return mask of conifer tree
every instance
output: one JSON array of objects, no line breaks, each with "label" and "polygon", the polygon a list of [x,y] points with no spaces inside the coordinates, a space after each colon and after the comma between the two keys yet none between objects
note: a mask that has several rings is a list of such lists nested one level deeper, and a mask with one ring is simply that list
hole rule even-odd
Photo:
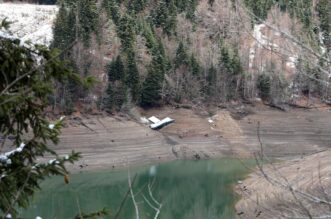
[{"label": "conifer tree", "polygon": [[109,18],[111,18],[115,24],[116,25],[118,26],[119,25],[120,17],[121,19],[120,8],[116,0],[103,0],[103,6],[105,9]]},{"label": "conifer tree", "polygon": [[178,47],[176,51],[175,64],[175,68],[177,68],[181,66],[182,65],[188,65],[189,63],[189,59],[184,46],[183,42],[180,42]]},{"label": "conifer tree", "polygon": [[131,50],[128,52],[127,63],[127,70],[126,77],[125,81],[128,88],[130,89],[133,101],[137,101],[139,97],[140,87],[140,82],[138,69],[136,63],[135,57],[135,53]]},{"label": "conifer tree", "polygon": [[216,91],[216,88],[217,72],[216,68],[212,65],[208,70],[207,75],[207,79],[206,77],[207,83],[207,88],[205,89],[207,93],[208,96],[212,96],[215,95]]},{"label": "conifer tree", "polygon": [[120,19],[119,25],[116,27],[118,28],[117,32],[119,37],[120,37],[122,45],[122,48],[124,52],[128,53],[128,51],[133,49],[133,47],[135,40],[135,25],[134,21],[130,15],[126,14]]},{"label": "conifer tree", "polygon": [[192,52],[190,59],[190,69],[191,73],[195,76],[199,76],[201,72],[201,68],[198,62],[193,53]]},{"label": "conifer tree", "polygon": [[128,7],[129,13],[132,13],[133,14],[141,12],[145,8],[147,1],[145,0],[132,0],[134,1],[129,1],[128,4],[129,4]]},{"label": "conifer tree", "polygon": [[156,27],[162,27],[164,31],[167,35],[170,35],[175,31],[176,27],[177,19],[176,21],[177,13],[177,9],[175,5],[174,0],[161,0],[159,4],[157,9],[153,12],[153,23],[154,23]]},{"label": "conifer tree", "polygon": [[124,66],[120,54],[115,60],[109,63],[106,67],[106,68],[108,75],[108,85],[106,91],[106,96],[103,100],[105,110],[110,112],[114,109],[119,110],[126,100],[126,92],[127,90],[124,82],[126,77]]},{"label": "conifer tree", "polygon": [[[66,163],[75,161],[79,158],[79,154],[74,152],[67,156],[61,157],[49,147],[50,142],[56,144],[59,142],[59,136],[63,118],[53,122],[49,122],[44,112],[45,109],[48,105],[48,98],[53,92],[52,88],[55,81],[61,83],[70,78],[78,80],[78,76],[69,69],[67,63],[63,62],[59,59],[59,53],[54,50],[50,51],[43,47],[30,45],[29,48],[21,45],[19,40],[13,40],[0,37],[0,66],[2,66],[0,70],[0,125],[1,141],[7,145],[5,150],[0,152],[0,189],[1,193],[0,204],[0,218],[17,218],[17,207],[27,208],[32,197],[36,190],[40,189],[40,183],[47,177],[54,175],[66,175],[68,173],[65,167]],[[55,159],[48,162],[36,161],[46,155],[52,155]],[[14,140],[8,140],[10,136]]]},{"label": "conifer tree", "polygon": [[147,76],[142,86],[141,99],[140,103],[142,107],[147,107],[158,106],[160,103],[161,97],[160,92],[161,94],[161,87],[162,83],[160,75],[162,73],[158,71],[160,71],[156,66],[152,66],[149,71]]},{"label": "conifer tree", "polygon": [[162,86],[164,78],[164,75],[167,69],[167,64],[164,50],[162,42],[159,39],[158,53],[154,55],[151,64],[149,68],[148,74],[142,86],[141,97],[140,102],[141,106],[146,107],[157,106],[160,104],[161,100],[161,94]]},{"label": "conifer tree", "polygon": [[92,33],[94,33],[98,36],[97,26],[98,28],[98,18],[99,16],[98,11],[95,0],[78,0],[76,4],[76,10],[78,10],[79,26],[79,35],[83,41],[86,47],[87,46],[89,45],[90,38]]},{"label": "conifer tree", "polygon": [[195,19],[195,11],[198,4],[198,1],[196,0],[188,0],[187,3],[188,4],[186,8],[186,18],[191,20],[192,21],[196,20]]},{"label": "conifer tree", "polygon": [[119,80],[123,81],[125,77],[125,74],[124,65],[122,61],[120,54],[119,56],[117,56],[116,60],[109,63],[106,68],[108,75],[108,80],[112,82]]}]

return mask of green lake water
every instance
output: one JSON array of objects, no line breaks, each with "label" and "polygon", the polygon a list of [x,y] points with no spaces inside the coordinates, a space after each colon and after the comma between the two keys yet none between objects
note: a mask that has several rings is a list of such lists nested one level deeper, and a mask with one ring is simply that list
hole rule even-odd
[{"label": "green lake water", "polygon": [[[154,182],[152,190],[154,197],[163,205],[158,219],[211,219],[222,218],[226,219],[237,218],[234,209],[234,204],[238,199],[233,190],[232,186],[244,177],[247,172],[247,170],[239,160],[233,159],[221,159],[219,160],[187,161],[177,161],[169,163],[152,166],[148,166],[136,168],[131,167],[130,173],[132,180],[136,174],[133,190],[136,194],[136,200],[138,203],[141,219],[154,218],[155,212],[146,202],[143,197],[152,202],[148,192],[148,183]],[[111,215],[104,218],[113,218],[125,196],[128,190],[128,170],[122,170],[120,171],[84,172],[71,175],[69,184],[64,183],[63,177],[54,177],[45,181],[42,186],[42,190],[36,194],[29,209],[20,214],[25,218],[34,218],[39,215],[44,219],[62,219],[73,218],[80,210],[85,213],[97,211],[105,207],[110,210]],[[118,218],[127,219],[135,218],[134,207],[132,203],[132,199],[128,197]],[[253,165],[253,161],[245,161],[249,165]]]}]

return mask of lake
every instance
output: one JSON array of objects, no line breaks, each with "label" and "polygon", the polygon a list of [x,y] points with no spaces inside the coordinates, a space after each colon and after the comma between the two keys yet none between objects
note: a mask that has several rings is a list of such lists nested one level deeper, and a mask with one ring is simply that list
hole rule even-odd
[{"label": "lake", "polygon": [[[217,160],[183,161],[176,161],[164,164],[134,168],[130,168],[130,178],[135,181],[133,186],[133,190],[138,207],[139,207],[140,219],[154,218],[156,212],[150,205],[158,207],[149,193],[149,186],[153,197],[158,202],[163,204],[158,219],[211,219],[222,218],[227,219],[236,218],[234,207],[235,202],[239,198],[234,192],[232,187],[238,180],[242,180],[248,171],[240,161],[236,159],[225,158]],[[104,218],[114,218],[118,211],[120,204],[124,202],[123,207],[119,214],[118,218],[128,219],[135,218],[135,209],[130,195],[124,200],[128,191],[128,170],[122,170],[118,171],[84,172],[70,175],[70,183],[65,185],[63,177],[53,177],[45,181],[42,185],[42,191],[36,193],[29,209],[22,211],[21,215],[25,218],[34,218],[38,215],[44,219],[61,219],[74,218],[79,212],[90,213],[105,208],[110,209],[111,215]],[[246,164],[253,165],[254,161],[245,161]]]}]

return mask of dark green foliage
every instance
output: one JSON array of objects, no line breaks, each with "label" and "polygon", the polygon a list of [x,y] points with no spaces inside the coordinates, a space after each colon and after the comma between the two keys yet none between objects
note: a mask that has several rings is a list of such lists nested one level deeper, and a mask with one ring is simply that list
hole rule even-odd
[{"label": "dark green foliage", "polygon": [[196,58],[195,57],[193,53],[190,58],[190,69],[191,73],[195,76],[199,76],[201,72],[202,71],[200,66]]},{"label": "dark green foliage", "polygon": [[126,14],[121,18],[118,26],[117,27],[117,33],[121,40],[122,46],[123,51],[126,52],[131,49],[132,49],[135,41],[135,23],[131,16],[130,16]]},{"label": "dark green foliage", "polygon": [[113,110],[120,110],[122,106],[126,101],[127,93],[127,89],[124,83],[120,81],[115,81],[117,82],[110,82],[106,90],[106,96],[104,99],[104,109],[109,112],[110,112]]},{"label": "dark green foliage", "polygon": [[234,49],[230,49],[227,45],[224,45],[224,43],[221,43],[221,56],[219,62],[219,68],[222,74],[223,80],[226,80],[225,91],[226,89],[226,100],[229,100],[238,98],[238,82],[243,73],[243,71],[240,60],[239,56],[238,51]]},{"label": "dark green foliage", "polygon": [[[59,49],[62,51],[64,50],[71,44],[75,41],[76,27],[76,25],[74,25],[76,21],[76,16],[74,11],[72,10],[67,10],[67,8],[64,3],[61,3],[57,17],[53,28],[54,40],[51,47]],[[60,58],[67,59],[70,55],[71,50],[69,50]]]},{"label": "dark green foliage", "polygon": [[103,100],[104,108],[105,109],[110,112],[115,109],[115,110],[119,110],[121,107],[126,101],[127,92],[127,88],[124,82],[126,75],[123,62],[122,61],[121,56],[118,56],[117,58],[106,66],[107,71],[108,75],[108,80],[109,82],[106,91],[106,96]]},{"label": "dark green foliage", "polygon": [[149,71],[147,77],[144,82],[142,88],[141,96],[141,100],[140,102],[141,106],[146,107],[158,106],[160,104],[161,96],[160,94],[161,90],[162,83],[161,76],[162,73],[154,66],[152,66]]},{"label": "dark green foliage", "polygon": [[[66,175],[67,172],[64,164],[78,159],[79,154],[73,152],[67,157],[61,158],[52,150],[48,146],[49,143],[58,144],[62,120],[55,121],[51,127],[46,117],[44,111],[48,104],[49,97],[54,92],[53,88],[55,82],[61,83],[66,81],[70,78],[75,81],[79,81],[79,77],[68,68],[68,64],[60,61],[58,52],[49,50],[40,46],[22,47],[19,40],[11,40],[0,37],[0,122],[1,144],[4,140],[10,147],[4,151],[15,150],[13,153],[0,154],[0,217],[2,218],[9,213],[16,219],[17,214],[16,207],[21,207],[25,208],[29,206],[29,202],[35,191],[40,188],[40,182],[47,177],[53,175]],[[41,163],[37,160],[46,155],[51,155],[57,159],[51,162]],[[10,141],[8,137],[14,138]]]},{"label": "dark green foliage", "polygon": [[106,67],[106,68],[108,75],[108,80],[112,82],[119,80],[123,81],[125,77],[125,74],[124,65],[122,61],[121,56],[118,56],[115,61],[110,62]]},{"label": "dark green foliage", "polygon": [[119,25],[120,17],[121,19],[120,8],[116,0],[103,0],[103,6],[105,9],[107,13],[108,17],[110,17],[116,25]]},{"label": "dark green foliage", "polygon": [[167,0],[169,1],[162,0],[159,4],[157,9],[152,13],[153,21],[156,27],[162,27],[164,31],[167,35],[171,35],[175,31],[176,27],[176,24],[177,10],[173,0]]},{"label": "dark green foliage", "polygon": [[194,17],[194,13],[196,9],[197,3],[198,5],[198,0],[174,0],[175,2],[175,4],[179,12],[183,12],[186,11],[187,13],[187,18],[191,19],[192,18]]},{"label": "dark green foliage", "polygon": [[128,54],[127,61],[127,71],[126,75],[125,82],[127,86],[130,90],[132,97],[133,101],[137,101],[139,97],[140,87],[140,82],[138,69],[136,63],[135,57],[135,53],[132,51],[131,50]]},{"label": "dark green foliage", "polygon": [[240,75],[243,71],[240,60],[239,56],[238,51],[230,51],[228,47],[224,45],[222,45],[221,50],[221,54],[220,65],[227,74],[230,75],[234,76],[236,75]]},{"label": "dark green foliage", "polygon": [[140,102],[141,106],[146,107],[158,106],[160,104],[161,100],[161,94],[162,86],[164,78],[164,75],[167,70],[167,62],[162,42],[159,39],[158,46],[158,53],[154,54],[148,74],[142,86],[141,97]]},{"label": "dark green foliage", "polygon": [[107,111],[111,112],[113,109],[115,105],[115,101],[114,100],[115,94],[113,86],[113,85],[114,84],[109,82],[106,90],[106,95],[103,100],[103,108]]},{"label": "dark green foliage", "polygon": [[187,54],[186,49],[184,46],[183,42],[180,42],[176,51],[176,56],[174,62],[176,68],[180,67],[182,65],[188,65],[189,63],[189,58]]},{"label": "dark green foliage", "polygon": [[128,10],[130,14],[133,14],[138,13],[144,10],[145,7],[147,3],[147,0],[130,0],[132,1],[128,1]]},{"label": "dark green foliage", "polygon": [[258,87],[260,94],[260,98],[261,96],[262,100],[266,100],[266,101],[270,99],[271,82],[271,78],[269,74],[262,74],[258,76],[257,83],[257,89]]},{"label": "dark green foliage", "polygon": [[99,15],[96,4],[95,0],[80,0],[76,1],[64,0],[59,3],[60,5],[59,13],[55,22],[54,29],[54,41],[53,45],[54,47],[62,50],[64,48],[75,40],[82,40],[87,48],[90,42],[92,32],[98,36]]},{"label": "dark green foliage", "polygon": [[209,84],[210,85],[214,84],[216,81],[217,75],[216,77],[217,73],[216,68],[212,65],[208,70],[207,77],[206,79]]},{"label": "dark green foliage", "polygon": [[205,89],[204,89],[207,95],[210,96],[214,95],[216,91],[216,88],[217,72],[216,68],[212,65],[208,70],[207,75],[207,79],[206,77],[207,83],[207,85]]},{"label": "dark green foliage", "polygon": [[[299,0],[301,1],[293,0],[245,0],[245,2],[246,6],[250,9],[255,16],[263,20],[267,18],[268,13],[271,8],[271,7],[277,5],[283,12],[288,11],[292,17],[298,17],[304,25],[306,29],[310,28],[312,23],[312,0]],[[254,20],[258,20],[255,17]]]},{"label": "dark green foliage", "polygon": [[153,30],[153,28],[150,23],[144,22],[143,25],[143,36],[145,37],[146,41],[146,46],[149,50],[152,55],[157,54],[158,46],[158,42],[156,38],[155,34]]},{"label": "dark green foliage", "polygon": [[186,8],[186,18],[192,21],[196,20],[195,19],[195,14],[196,8],[198,4],[198,0],[187,0],[187,4],[188,4]]},{"label": "dark green foliage", "polygon": [[89,44],[90,38],[92,33],[94,33],[98,35],[97,27],[98,27],[99,16],[95,0],[81,0],[77,1],[77,7],[76,5],[79,15],[78,13],[79,25],[78,29],[79,31],[79,35],[82,39],[85,45],[88,46]]}]

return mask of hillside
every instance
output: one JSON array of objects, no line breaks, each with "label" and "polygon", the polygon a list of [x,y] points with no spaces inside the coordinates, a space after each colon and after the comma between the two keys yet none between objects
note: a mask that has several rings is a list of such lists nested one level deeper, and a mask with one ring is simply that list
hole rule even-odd
[{"label": "hillside", "polygon": [[[94,89],[88,92],[71,82],[66,85],[59,86],[53,100],[53,108],[69,113],[76,110],[83,111],[105,110],[109,112],[128,109],[135,105],[140,105],[144,107],[159,106],[165,104],[187,104],[195,106],[202,106],[208,104],[220,104],[232,101],[250,101],[260,98],[273,105],[294,104],[308,106],[318,99],[329,104],[330,52],[330,16],[327,12],[331,4],[324,0],[317,1],[305,0],[305,4],[267,1],[264,5],[259,1],[208,0],[126,1],[108,0],[93,2],[81,0],[74,3],[67,1],[58,2],[58,6],[46,6],[11,4],[0,4],[1,16],[16,21],[11,28],[16,38],[30,39],[34,42],[50,45],[52,38],[50,27],[58,10],[58,14],[53,27],[54,40],[51,46],[65,51],[62,58],[71,61],[73,66],[82,76],[93,75],[98,81]],[[36,12],[34,16],[30,16],[31,12]],[[75,46],[70,47],[73,41]]]}]

